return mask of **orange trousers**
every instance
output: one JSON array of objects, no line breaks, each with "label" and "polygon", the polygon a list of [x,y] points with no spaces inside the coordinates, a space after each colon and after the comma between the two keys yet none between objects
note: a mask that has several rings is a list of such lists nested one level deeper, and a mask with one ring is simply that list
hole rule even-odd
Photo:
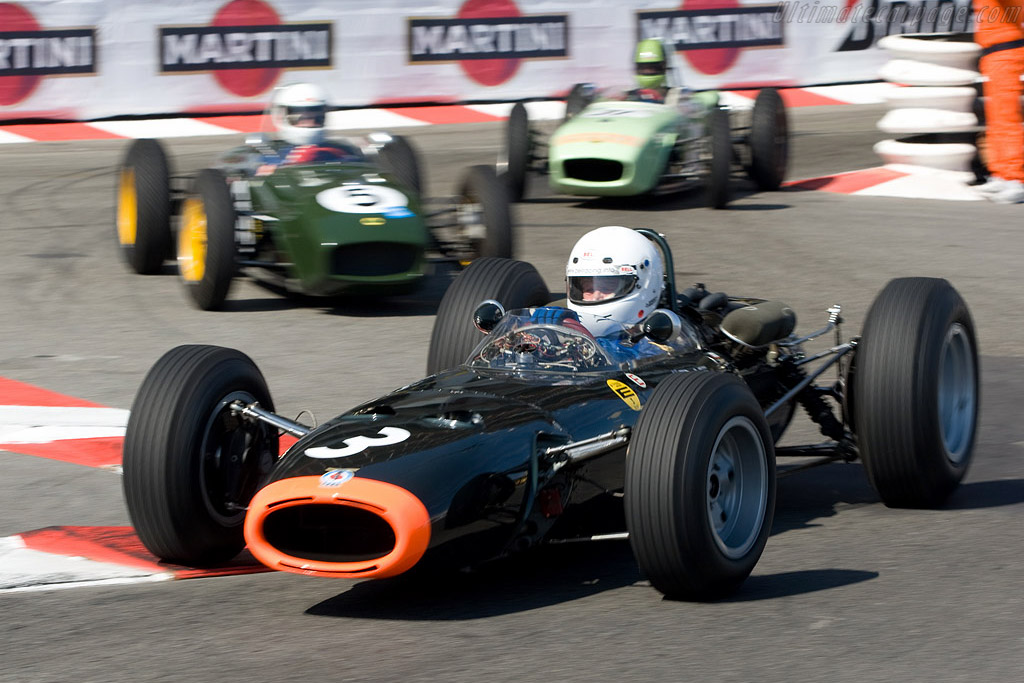
[{"label": "orange trousers", "polygon": [[1024,73],[1024,47],[990,53],[981,58],[981,73],[989,79],[982,85],[985,101],[987,164],[990,174],[1006,180],[1016,180],[1024,182],[1024,119],[1021,106],[1022,86],[1021,77]]}]

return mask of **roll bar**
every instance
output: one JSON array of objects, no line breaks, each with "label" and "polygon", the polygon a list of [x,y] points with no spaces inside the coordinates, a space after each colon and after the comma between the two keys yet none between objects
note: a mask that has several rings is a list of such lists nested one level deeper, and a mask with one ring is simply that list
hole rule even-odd
[{"label": "roll bar", "polygon": [[665,270],[664,278],[667,298],[667,302],[662,302],[661,307],[667,308],[675,313],[679,313],[679,304],[677,298],[677,291],[676,287],[674,265],[671,250],[664,235],[653,230],[645,228],[639,228],[635,230],[652,241],[657,245],[662,253]]}]

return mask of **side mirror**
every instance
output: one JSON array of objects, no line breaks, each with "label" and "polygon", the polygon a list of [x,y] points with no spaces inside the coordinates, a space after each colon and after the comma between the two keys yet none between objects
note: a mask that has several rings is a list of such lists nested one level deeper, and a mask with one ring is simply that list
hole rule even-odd
[{"label": "side mirror", "polygon": [[682,329],[682,322],[677,314],[667,309],[657,309],[641,323],[641,330],[645,336],[656,342],[665,343],[679,335]]},{"label": "side mirror", "polygon": [[379,153],[381,149],[389,143],[393,141],[393,137],[386,132],[376,131],[368,134],[365,138],[367,141],[367,148],[371,154]]},{"label": "side mirror", "polygon": [[498,323],[504,316],[506,312],[502,305],[497,301],[488,299],[480,303],[474,312],[473,317],[473,321],[478,330],[486,334],[493,330]]},{"label": "side mirror", "polygon": [[267,133],[257,132],[248,134],[244,139],[244,143],[249,146],[259,148],[264,148],[270,145],[270,137]]}]

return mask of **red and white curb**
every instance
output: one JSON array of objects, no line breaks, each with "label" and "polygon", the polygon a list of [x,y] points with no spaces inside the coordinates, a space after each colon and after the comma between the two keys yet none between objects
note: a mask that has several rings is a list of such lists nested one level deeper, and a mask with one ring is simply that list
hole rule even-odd
[{"label": "red and white curb", "polygon": [[[0,125],[0,143],[71,141],[105,139],[163,138],[236,134],[269,130],[268,123],[263,115],[233,115],[229,116],[202,116],[144,120],[24,124]],[[514,103],[451,105],[373,108],[330,112],[326,126],[332,130],[387,129],[444,124],[471,123],[500,121],[507,118]],[[899,86],[888,83],[868,83],[864,84],[779,89],[784,101],[791,107],[882,103],[886,93]],[[531,120],[559,120],[564,114],[564,103],[560,101],[538,101],[526,103]],[[750,107],[757,90],[734,90],[721,93],[723,104],[736,107]]]},{"label": "red and white curb", "polygon": [[146,550],[130,527],[90,527],[68,526],[44,528],[0,539],[0,592],[19,592],[90,586],[113,585],[270,572],[246,553],[220,567],[196,569],[160,562]]},{"label": "red and white curb", "polygon": [[985,201],[983,197],[966,184],[974,179],[974,173],[944,170],[901,164],[889,164],[884,166],[789,182],[784,186],[792,190],[821,191],[849,195],[961,201]]},{"label": "red and white curb", "polygon": [[[196,569],[163,563],[146,550],[130,527],[49,527],[0,538],[0,591],[50,590],[56,588],[131,583],[242,574],[269,571],[245,553],[223,567]],[[120,473],[122,447],[129,411],[108,407],[13,380],[0,377],[0,463],[3,456],[2,451],[51,459]],[[281,438],[282,451],[295,442],[294,437]]]}]

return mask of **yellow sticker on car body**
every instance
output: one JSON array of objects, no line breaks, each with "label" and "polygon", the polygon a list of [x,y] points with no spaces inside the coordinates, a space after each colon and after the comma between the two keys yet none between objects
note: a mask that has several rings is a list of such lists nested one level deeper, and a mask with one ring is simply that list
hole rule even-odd
[{"label": "yellow sticker on car body", "polygon": [[642,407],[639,397],[633,389],[627,385],[614,379],[608,379],[607,384],[614,393],[634,411],[640,411]]}]

